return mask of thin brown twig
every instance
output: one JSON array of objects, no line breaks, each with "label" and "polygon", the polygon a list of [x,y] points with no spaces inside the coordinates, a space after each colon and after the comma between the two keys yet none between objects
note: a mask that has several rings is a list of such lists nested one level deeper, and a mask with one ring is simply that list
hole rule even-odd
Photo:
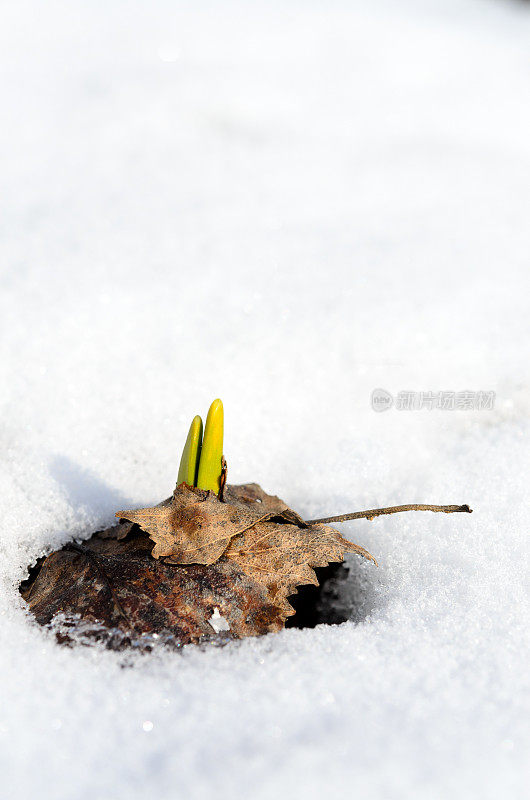
[{"label": "thin brown twig", "polygon": [[224,456],[222,456],[221,461],[221,467],[222,467],[218,497],[222,503],[224,498],[223,498],[225,486],[227,481],[227,462]]},{"label": "thin brown twig", "polygon": [[306,524],[333,523],[363,518],[371,520],[376,517],[382,515],[406,511],[426,511],[450,513],[462,512],[469,513],[473,513],[467,504],[461,505],[448,505],[444,506],[425,504],[408,504],[404,505],[355,512],[341,515],[309,520]]}]

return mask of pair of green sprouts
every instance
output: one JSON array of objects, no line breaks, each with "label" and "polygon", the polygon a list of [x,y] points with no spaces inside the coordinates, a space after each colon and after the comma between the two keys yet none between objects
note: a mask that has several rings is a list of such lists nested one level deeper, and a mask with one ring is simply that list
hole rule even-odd
[{"label": "pair of green sprouts", "polygon": [[218,494],[221,488],[222,473],[224,417],[223,405],[221,399],[215,399],[209,409],[203,434],[203,424],[200,415],[195,416],[191,424],[182,455],[179,468],[177,484],[184,482],[191,486],[195,486],[205,490],[210,490]]}]

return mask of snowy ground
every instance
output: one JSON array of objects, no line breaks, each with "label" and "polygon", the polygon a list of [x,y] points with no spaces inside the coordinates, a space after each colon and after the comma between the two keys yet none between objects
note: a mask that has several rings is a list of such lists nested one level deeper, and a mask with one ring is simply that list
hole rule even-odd
[{"label": "snowy ground", "polygon": [[[0,795],[7,800],[29,796],[58,800],[215,797],[290,798],[522,798],[529,710],[527,559],[527,369],[530,149],[529,61],[530,6],[501,0],[406,0],[318,4],[40,3],[4,2],[0,27],[1,274],[0,461],[2,548],[0,563]],[[15,588],[38,555],[111,522],[115,509],[159,501],[172,487],[189,419],[220,395],[226,410],[225,448],[232,482],[256,480],[308,517],[404,502],[470,503],[474,515],[410,514],[342,525],[341,531],[374,553],[381,568],[354,560],[345,592],[358,598],[352,621],[213,648],[140,657],[125,669],[120,655],[85,649],[65,650],[31,621]],[[371,411],[370,395],[375,386],[391,390],[495,390],[494,411]]]}]

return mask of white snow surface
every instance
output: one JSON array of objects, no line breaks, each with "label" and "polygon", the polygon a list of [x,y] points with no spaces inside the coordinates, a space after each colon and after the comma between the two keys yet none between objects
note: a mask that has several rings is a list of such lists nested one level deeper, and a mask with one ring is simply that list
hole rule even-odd
[{"label": "white snow surface", "polygon": [[[530,167],[529,4],[497,0],[395,0],[307,3],[46,2],[23,0],[2,4],[0,31],[1,272],[0,581],[0,797],[77,800],[200,798],[521,798],[528,775],[529,663],[527,572],[528,299]],[[225,403],[225,448],[231,482],[256,481],[308,518],[402,502],[470,503],[473,515],[411,514],[345,523],[340,531],[375,554],[380,568],[354,558],[343,592],[356,600],[350,621],[229,644],[128,656],[94,648],[65,649],[33,622],[16,588],[38,556],[113,522],[115,509],[156,503],[172,490],[189,421],[219,395]],[[371,411],[370,394],[376,386],[389,390],[493,390],[497,395],[494,411]]]}]

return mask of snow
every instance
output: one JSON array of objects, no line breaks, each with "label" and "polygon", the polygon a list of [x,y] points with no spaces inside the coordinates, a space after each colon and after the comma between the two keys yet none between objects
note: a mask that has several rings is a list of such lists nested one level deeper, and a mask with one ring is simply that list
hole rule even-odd
[{"label": "snow", "polygon": [[[37,796],[55,800],[230,797],[482,798],[523,797],[529,739],[527,490],[529,401],[527,377],[530,148],[528,89],[529,5],[501,0],[453,0],[246,4],[99,2],[80,4],[26,0],[2,5],[0,28],[1,274],[0,580],[0,796]],[[115,509],[158,502],[173,486],[189,421],[219,395],[224,400],[229,481],[256,480],[308,518],[397,503],[470,503],[473,515],[406,514],[342,524],[341,531],[376,555],[380,568],[353,558],[340,602],[351,606],[351,621],[214,647],[128,656],[85,647],[66,649],[33,623],[16,588],[38,556],[112,522]],[[398,391],[496,391],[495,410],[371,411],[372,389]]]}]

